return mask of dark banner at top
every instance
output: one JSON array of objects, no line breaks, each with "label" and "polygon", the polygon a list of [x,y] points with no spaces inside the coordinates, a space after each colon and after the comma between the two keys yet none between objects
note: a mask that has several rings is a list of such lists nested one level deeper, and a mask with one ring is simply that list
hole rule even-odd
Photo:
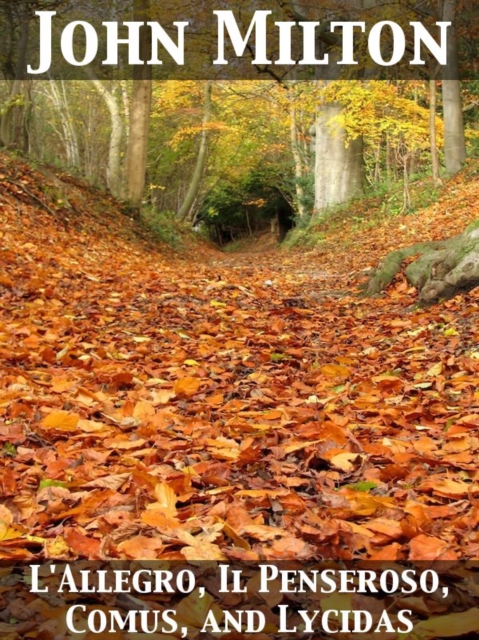
[{"label": "dark banner at top", "polygon": [[459,2],[368,1],[348,0],[344,2],[267,0],[224,2],[220,0],[179,1],[139,0],[114,0],[98,3],[87,0],[0,0],[0,58],[4,79],[88,79],[93,76],[103,79],[128,78],[228,80],[274,78],[278,80],[351,79],[389,78],[404,79],[424,78],[467,79],[474,77],[477,44],[474,35],[473,1]]}]

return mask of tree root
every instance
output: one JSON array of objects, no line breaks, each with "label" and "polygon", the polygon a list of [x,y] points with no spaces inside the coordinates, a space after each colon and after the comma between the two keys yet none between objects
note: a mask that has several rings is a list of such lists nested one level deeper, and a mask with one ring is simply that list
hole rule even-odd
[{"label": "tree root", "polygon": [[420,303],[427,304],[450,298],[460,292],[467,291],[479,285],[479,222],[471,224],[462,234],[445,241],[422,243],[394,251],[388,254],[373,274],[366,286],[365,291],[366,296],[376,295],[387,287],[401,269],[404,260],[409,257],[418,256],[405,270],[405,275],[409,283],[418,289]]},{"label": "tree root", "polygon": [[421,243],[391,252],[386,257],[373,274],[366,286],[365,295],[370,296],[376,295],[385,289],[393,280],[396,275],[401,269],[403,261],[407,258],[416,255],[422,255],[429,251],[433,251],[440,243],[429,242],[431,243]]}]

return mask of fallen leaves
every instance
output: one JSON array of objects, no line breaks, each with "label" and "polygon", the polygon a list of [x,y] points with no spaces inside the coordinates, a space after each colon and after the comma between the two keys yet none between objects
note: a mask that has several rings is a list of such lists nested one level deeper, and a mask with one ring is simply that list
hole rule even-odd
[{"label": "fallen leaves", "polygon": [[[317,296],[319,289],[344,288],[350,273],[360,271],[365,251],[380,253],[380,238],[344,255],[339,274],[338,254],[267,254],[253,264],[249,256],[226,256],[205,249],[192,271],[189,263],[157,252],[136,237],[134,227],[101,201],[92,200],[102,215],[89,214],[66,229],[53,217],[26,204],[2,206],[2,255],[5,273],[0,276],[0,559],[101,558],[207,561],[300,559],[455,560],[479,555],[479,479],[477,468],[479,449],[479,361],[477,357],[477,292],[435,308],[406,311],[412,292],[399,290],[374,301],[354,297],[355,279],[343,297]],[[452,613],[449,621],[418,623],[414,631],[432,639],[440,626],[444,638],[458,629]],[[196,596],[183,607],[199,630],[207,602],[195,614]],[[466,633],[478,632],[471,612],[462,621]],[[328,264],[338,281],[335,285],[327,274]]]}]

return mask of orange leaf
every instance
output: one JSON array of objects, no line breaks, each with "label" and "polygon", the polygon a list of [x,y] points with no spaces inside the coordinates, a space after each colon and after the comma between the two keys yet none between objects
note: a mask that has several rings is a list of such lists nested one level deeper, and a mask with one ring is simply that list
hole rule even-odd
[{"label": "orange leaf", "polygon": [[454,552],[449,550],[449,544],[441,539],[423,534],[421,534],[410,541],[410,550],[409,559],[418,561],[435,560],[456,560],[457,556]]},{"label": "orange leaf", "polygon": [[177,496],[173,489],[167,483],[161,483],[155,486],[154,492],[157,502],[148,505],[146,509],[153,510],[157,510],[161,511],[166,515],[170,517],[176,517],[177,513],[176,504],[177,500]]},{"label": "orange leaf", "polygon": [[201,383],[199,379],[191,377],[185,377],[176,381],[174,386],[174,390],[177,395],[181,396],[181,395],[189,397],[195,395],[198,391],[201,385]]},{"label": "orange leaf", "polygon": [[136,403],[133,413],[133,417],[137,418],[138,420],[145,421],[149,418],[155,415],[155,408],[150,402],[146,401],[140,401]]},{"label": "orange leaf", "polygon": [[140,535],[122,542],[118,546],[118,550],[123,553],[129,558],[134,559],[157,559],[163,547],[161,540]]},{"label": "orange leaf", "polygon": [[57,411],[53,411],[44,418],[41,424],[44,429],[55,429],[63,431],[75,431],[77,427],[80,417],[78,414],[70,413],[61,410]]},{"label": "orange leaf", "polygon": [[193,563],[197,561],[226,561],[227,557],[222,553],[218,545],[205,542],[203,542],[196,546],[189,546],[185,547],[181,550],[182,556],[183,554],[186,560]]},{"label": "orange leaf", "polygon": [[288,536],[289,535],[285,530],[275,527],[268,526],[264,525],[255,525],[247,525],[242,528],[242,533],[250,537],[264,542],[274,540],[280,537]]}]

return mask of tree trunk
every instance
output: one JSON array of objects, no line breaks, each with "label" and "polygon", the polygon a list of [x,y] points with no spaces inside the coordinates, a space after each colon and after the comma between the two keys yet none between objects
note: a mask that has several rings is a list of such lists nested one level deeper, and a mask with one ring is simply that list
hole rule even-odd
[{"label": "tree trunk", "polygon": [[418,289],[420,303],[428,304],[449,298],[460,292],[469,290],[479,285],[479,222],[475,222],[466,228],[464,232],[446,241],[419,244],[392,252],[387,256],[369,281],[366,290],[366,295],[373,295],[378,293],[389,285],[400,270],[404,259],[409,257],[418,256],[405,270],[405,275],[409,283]]},{"label": "tree trunk", "polygon": [[382,144],[382,139],[380,139],[377,144],[375,158],[375,166],[373,175],[372,180],[373,183],[381,183],[381,166]]},{"label": "tree trunk", "polygon": [[195,169],[191,178],[187,193],[178,212],[178,217],[180,221],[184,221],[189,218],[199,191],[206,163],[208,151],[208,126],[211,116],[212,80],[206,83],[204,107],[203,125],[199,149],[197,157]]},{"label": "tree trunk", "polygon": [[105,101],[110,114],[111,130],[110,134],[109,155],[107,171],[107,184],[110,191],[114,196],[119,198],[123,195],[122,190],[122,169],[121,156],[124,126],[120,109],[116,95],[108,90],[104,84],[96,78],[92,77],[92,81],[96,89]]},{"label": "tree trunk", "polygon": [[437,105],[437,86],[435,78],[429,81],[430,111],[430,119],[429,123],[431,155],[433,179],[435,186],[437,186],[441,183],[440,176],[440,169],[437,145],[437,132],[436,127]]},{"label": "tree trunk", "polygon": [[17,146],[15,138],[15,129],[14,125],[15,115],[18,110],[23,108],[23,81],[15,79],[12,84],[9,100],[5,108],[1,118],[0,129],[0,137],[2,145],[8,148]]},{"label": "tree trunk", "polygon": [[133,92],[130,109],[129,142],[127,156],[127,192],[126,197],[133,211],[138,214],[141,208],[146,180],[147,155],[149,131],[149,121],[151,106],[152,91],[151,80],[134,80]]},{"label": "tree trunk", "polygon": [[34,109],[33,94],[33,86],[32,81],[25,81],[25,101],[22,125],[22,132],[23,136],[22,143],[22,154],[27,157],[31,150],[31,127]]},{"label": "tree trunk", "polygon": [[45,86],[45,90],[56,110],[60,119],[62,127],[60,136],[64,146],[67,166],[71,168],[80,168],[81,162],[79,146],[74,124],[74,119],[71,115],[65,81],[49,81]]},{"label": "tree trunk", "polygon": [[[22,124],[24,123],[23,116],[23,112],[28,96],[26,91],[27,83],[22,82],[20,79],[26,66],[26,57],[28,49],[29,37],[29,23],[30,17],[28,3],[23,3],[19,5],[19,21],[20,37],[18,43],[18,48],[19,56],[16,62],[16,66],[10,93],[9,100],[1,116],[0,123],[0,139],[2,144],[6,147],[21,148],[24,136],[24,132],[21,127],[15,127],[16,114],[20,112],[20,117]],[[15,31],[15,21],[10,8],[9,12],[9,27]],[[9,52],[9,56],[13,56],[13,44]],[[13,62],[11,58],[7,65],[9,69]],[[4,61],[4,69],[7,61]],[[13,38],[12,33],[9,37]]]},{"label": "tree trunk", "polygon": [[462,104],[461,87],[459,76],[459,69],[457,39],[455,27],[456,0],[443,0],[443,21],[452,22],[452,28],[449,35],[447,52],[448,64],[444,72],[445,76],[442,84],[444,131],[444,148],[446,169],[449,174],[454,174],[460,171],[466,159],[466,147]]},{"label": "tree trunk", "polygon": [[299,217],[302,218],[306,215],[305,198],[303,183],[304,177],[304,171],[303,162],[298,142],[298,135],[296,111],[296,106],[294,100],[294,96],[290,96],[290,131],[291,145],[294,162],[295,173],[296,206]]},{"label": "tree trunk", "polygon": [[[134,215],[139,216],[145,188],[150,115],[152,99],[152,67],[146,64],[134,66],[133,75],[133,88],[130,109],[130,122],[126,166],[127,188],[126,196]],[[146,22],[149,18],[150,0],[134,0],[134,21]],[[142,27],[140,47],[140,56],[141,60],[147,60],[149,56],[148,52],[151,46],[150,42],[151,34],[147,29]]]},{"label": "tree trunk", "polygon": [[315,148],[315,208],[316,214],[322,215],[332,206],[346,203],[363,192],[363,143],[361,138],[347,142],[345,130],[338,121],[342,108],[338,103],[322,104],[316,123]]}]

